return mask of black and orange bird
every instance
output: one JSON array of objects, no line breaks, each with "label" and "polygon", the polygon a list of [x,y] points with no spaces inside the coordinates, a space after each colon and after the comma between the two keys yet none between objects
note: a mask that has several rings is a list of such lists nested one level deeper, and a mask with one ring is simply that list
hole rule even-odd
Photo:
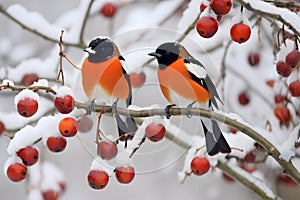
[{"label": "black and orange bird", "polygon": [[[89,55],[83,61],[81,70],[82,76],[82,84],[85,94],[92,102],[95,101],[103,105],[110,105],[114,106],[121,105],[127,107],[131,104],[132,92],[130,80],[127,70],[127,66],[123,57],[121,56],[117,46],[109,37],[97,37],[91,41],[85,50]],[[132,135],[136,132],[137,128],[136,124],[133,118],[129,117],[122,117],[118,114],[114,114],[118,128],[119,136],[124,136],[124,134]]]},{"label": "black and orange bird", "polygon": [[[214,84],[208,75],[203,65],[197,60],[191,56],[184,46],[176,42],[170,42],[159,45],[155,52],[150,53],[147,55],[154,56],[157,60],[159,65],[158,70],[158,78],[161,90],[165,98],[172,104],[180,105],[184,104],[187,105],[187,116],[190,116],[190,110],[193,104],[197,103],[201,106],[208,109],[213,110],[213,106],[218,108],[217,100],[221,101]],[[224,137],[216,121],[211,119],[201,117],[201,121],[205,135],[207,151],[209,155],[214,155],[220,152],[223,153],[230,153],[231,149]]]}]

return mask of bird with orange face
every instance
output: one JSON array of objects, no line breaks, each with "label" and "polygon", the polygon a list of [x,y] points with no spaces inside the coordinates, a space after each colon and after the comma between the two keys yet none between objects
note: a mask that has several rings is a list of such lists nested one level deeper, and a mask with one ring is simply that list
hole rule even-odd
[{"label": "bird with orange face", "polygon": [[[197,103],[201,106],[211,110],[213,110],[213,105],[218,109],[217,99],[221,102],[220,98],[214,85],[207,73],[203,65],[197,60],[191,56],[184,46],[177,42],[163,43],[157,48],[155,52],[150,53],[147,55],[154,56],[157,60],[159,65],[157,73],[161,91],[166,99],[172,104],[180,105],[185,104],[187,105],[187,116],[190,116],[190,110],[193,104]],[[214,155],[220,152],[223,153],[230,153],[231,149],[224,137],[216,121],[208,118],[201,118],[201,122],[204,131],[206,142],[207,151],[209,155]]]},{"label": "bird with orange face", "polygon": [[[131,103],[132,93],[130,79],[127,70],[125,59],[121,56],[117,46],[112,40],[107,37],[97,37],[91,41],[85,51],[89,54],[83,61],[81,70],[82,76],[82,83],[83,89],[86,95],[90,100],[94,100],[98,103],[116,106],[118,101],[118,105],[123,104],[123,106],[128,107]],[[114,114],[118,127],[119,136],[126,134],[132,135],[136,132],[137,128],[136,124],[133,118],[129,117],[122,117],[118,114]]]}]

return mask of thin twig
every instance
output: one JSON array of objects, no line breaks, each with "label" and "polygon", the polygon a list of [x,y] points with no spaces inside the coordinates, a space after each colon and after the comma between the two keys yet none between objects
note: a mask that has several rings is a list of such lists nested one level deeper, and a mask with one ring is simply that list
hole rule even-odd
[{"label": "thin twig", "polygon": [[[87,21],[92,5],[94,2],[94,0],[90,0],[90,2],[86,11],[83,22],[81,28],[79,39],[80,43],[81,44],[85,44],[83,37],[86,26]],[[86,45],[82,45],[84,46]]]},{"label": "thin twig", "polygon": [[61,30],[61,33],[60,38],[58,43],[60,51],[59,49],[59,58],[60,56],[59,63],[59,70],[56,80],[58,81],[61,76],[62,85],[64,85],[64,78],[62,59],[64,55],[63,49],[62,44],[63,46],[63,36],[64,30]]}]

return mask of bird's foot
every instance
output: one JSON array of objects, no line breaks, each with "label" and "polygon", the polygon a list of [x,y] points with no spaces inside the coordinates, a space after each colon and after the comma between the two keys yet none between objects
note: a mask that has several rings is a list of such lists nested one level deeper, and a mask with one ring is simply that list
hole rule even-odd
[{"label": "bird's foot", "polygon": [[165,108],[165,115],[167,119],[170,119],[171,115],[170,112],[170,108],[174,107],[175,106],[177,105],[175,104],[169,104],[171,105],[167,105]]},{"label": "bird's foot", "polygon": [[193,106],[196,102],[195,100],[194,102],[190,103],[186,108],[186,115],[189,119],[190,118],[192,117],[191,113],[190,113]]},{"label": "bird's foot", "polygon": [[87,114],[90,115],[91,115],[92,111],[93,112],[95,108],[95,101],[96,99],[95,98],[93,99],[88,103]]}]

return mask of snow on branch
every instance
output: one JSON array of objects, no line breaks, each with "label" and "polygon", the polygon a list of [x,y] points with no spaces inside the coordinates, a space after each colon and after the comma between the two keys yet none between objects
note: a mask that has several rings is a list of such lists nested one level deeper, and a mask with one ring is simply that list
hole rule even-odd
[{"label": "snow on branch", "polygon": [[271,19],[275,19],[281,22],[297,35],[300,36],[300,25],[299,20],[300,22],[300,16],[295,13],[292,12],[285,8],[276,7],[276,6],[266,2],[259,0],[238,0],[236,1],[249,10],[254,12],[259,15],[269,20]]},{"label": "snow on branch", "polygon": [[219,161],[216,166],[227,174],[236,179],[241,183],[247,187],[251,189],[259,196],[263,199],[281,199],[276,195],[275,195],[271,189],[266,185],[266,183],[250,174],[245,172],[244,170],[238,167],[234,164],[231,162],[224,163],[224,162]]}]

